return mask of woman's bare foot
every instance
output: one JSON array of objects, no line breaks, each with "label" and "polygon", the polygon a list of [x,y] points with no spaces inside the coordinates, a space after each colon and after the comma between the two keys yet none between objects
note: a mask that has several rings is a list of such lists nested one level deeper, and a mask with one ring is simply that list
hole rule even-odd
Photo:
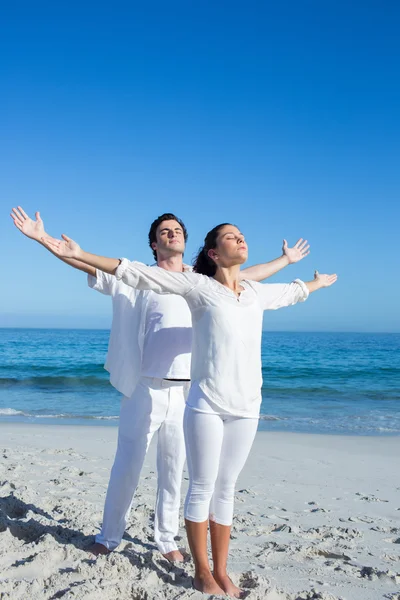
[{"label": "woman's bare foot", "polygon": [[96,542],[91,546],[88,549],[89,552],[97,556],[100,555],[108,555],[111,551],[102,544]]},{"label": "woman's bare foot", "polygon": [[174,550],[162,555],[171,563],[178,562],[182,562],[184,561],[184,557],[182,553],[178,550]]},{"label": "woman's bare foot", "polygon": [[224,591],[216,582],[211,573],[207,575],[200,576],[196,576],[193,580],[193,586],[195,590],[205,593],[210,594],[214,594],[225,595]]},{"label": "woman's bare foot", "polygon": [[235,598],[239,598],[239,599],[243,597],[243,592],[245,592],[235,585],[233,583],[227,574],[219,575],[213,574],[214,578],[217,583],[223,590],[227,595]]}]

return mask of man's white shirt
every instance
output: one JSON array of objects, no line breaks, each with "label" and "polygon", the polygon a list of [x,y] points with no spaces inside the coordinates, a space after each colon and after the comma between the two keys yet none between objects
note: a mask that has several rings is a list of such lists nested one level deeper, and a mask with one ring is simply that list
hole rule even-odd
[{"label": "man's white shirt", "polygon": [[162,295],[151,292],[143,292],[147,294],[145,312],[145,327],[143,347],[141,375],[147,377],[174,379],[190,379],[190,364],[192,345],[192,322],[190,310],[184,298],[176,295]]},{"label": "man's white shirt", "polygon": [[151,291],[141,291],[134,289],[112,275],[96,270],[96,276],[88,275],[88,286],[112,298],[113,315],[107,357],[104,367],[110,374],[110,383],[127,398],[131,396],[141,376],[174,379],[190,379],[190,366],[192,338],[192,328],[191,315],[187,302],[179,295],[161,295]]}]

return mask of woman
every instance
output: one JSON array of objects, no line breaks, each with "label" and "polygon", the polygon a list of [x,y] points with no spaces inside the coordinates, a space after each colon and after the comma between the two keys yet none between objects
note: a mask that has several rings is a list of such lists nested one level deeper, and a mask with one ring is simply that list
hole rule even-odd
[{"label": "woman", "polygon": [[[226,571],[232,520],[235,483],[246,461],[256,433],[261,399],[261,358],[260,354],[263,311],[276,309],[306,300],[310,292],[332,285],[337,279],[336,275],[315,275],[314,280],[306,283],[298,280],[290,284],[262,284],[239,279],[240,266],[247,260],[248,250],[244,237],[235,225],[224,223],[209,231],[194,264],[194,272],[177,273],[147,266],[141,263],[101,257],[84,252],[74,241],[65,236],[60,240],[45,238],[42,242],[62,257],[75,258],[101,270],[113,274],[127,284],[138,289],[183,295],[192,313],[193,341],[190,390],[184,420],[185,439],[190,483],[185,503],[185,520],[189,544],[195,564],[194,588],[210,594],[225,594],[239,598],[242,591],[232,583]],[[207,553],[207,539],[208,523],[210,528],[213,563],[213,573],[210,568]]]}]

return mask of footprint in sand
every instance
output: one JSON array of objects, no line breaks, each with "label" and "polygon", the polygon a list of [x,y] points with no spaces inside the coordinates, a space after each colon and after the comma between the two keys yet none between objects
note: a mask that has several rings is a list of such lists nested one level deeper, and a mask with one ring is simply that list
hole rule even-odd
[{"label": "footprint in sand", "polygon": [[395,535],[400,533],[400,528],[394,527],[389,527],[376,526],[369,528],[373,531],[374,531],[382,533],[389,533]]},{"label": "footprint in sand", "polygon": [[339,521],[344,522],[348,521],[353,522],[363,522],[369,524],[375,523],[374,522],[375,520],[371,518],[366,516],[360,517],[353,517],[351,516],[346,519],[347,518],[339,518]]},{"label": "footprint in sand", "polygon": [[389,570],[383,571],[371,566],[364,566],[358,569],[358,576],[361,578],[367,579],[371,581],[378,579],[382,581],[392,582],[396,584],[400,583],[400,573],[396,573]]},{"label": "footprint in sand", "polygon": [[388,542],[394,544],[400,544],[400,538],[387,538],[383,540],[386,542]]},{"label": "footprint in sand", "polygon": [[382,499],[381,499],[371,494],[372,495],[365,494],[358,492],[355,495],[359,497],[358,499],[363,501],[372,502],[382,502],[386,503],[390,501]]}]

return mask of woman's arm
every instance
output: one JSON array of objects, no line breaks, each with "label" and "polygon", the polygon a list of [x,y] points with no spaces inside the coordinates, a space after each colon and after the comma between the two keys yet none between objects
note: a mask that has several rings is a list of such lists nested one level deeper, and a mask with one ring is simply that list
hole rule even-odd
[{"label": "woman's arm", "polygon": [[289,284],[267,284],[253,283],[260,299],[263,310],[274,310],[301,302],[305,301],[310,293],[332,285],[337,281],[337,275],[320,275],[316,270],[313,281],[305,282],[298,279]]},{"label": "woman's arm", "polygon": [[122,260],[116,259],[112,259],[88,253],[82,250],[76,242],[64,234],[62,234],[62,240],[57,239],[47,235],[43,236],[41,239],[42,244],[54,254],[60,258],[77,261],[81,262],[93,268],[114,275],[117,268]]},{"label": "woman's arm", "polygon": [[116,279],[122,281],[133,288],[141,290],[150,290],[160,293],[169,293],[181,295],[186,295],[198,282],[202,276],[191,272],[176,272],[157,267],[150,267],[142,263],[125,259],[117,259],[104,257],[83,251],[77,243],[63,234],[61,240],[48,237],[42,239],[44,245],[61,257],[70,258],[81,261],[101,271],[115,275]]},{"label": "woman's arm", "polygon": [[300,238],[292,248],[289,248],[286,240],[283,240],[282,252],[283,252],[281,256],[269,262],[252,266],[242,270],[240,273],[240,278],[256,281],[261,281],[272,276],[290,264],[297,263],[308,255],[310,246],[307,241]]}]

